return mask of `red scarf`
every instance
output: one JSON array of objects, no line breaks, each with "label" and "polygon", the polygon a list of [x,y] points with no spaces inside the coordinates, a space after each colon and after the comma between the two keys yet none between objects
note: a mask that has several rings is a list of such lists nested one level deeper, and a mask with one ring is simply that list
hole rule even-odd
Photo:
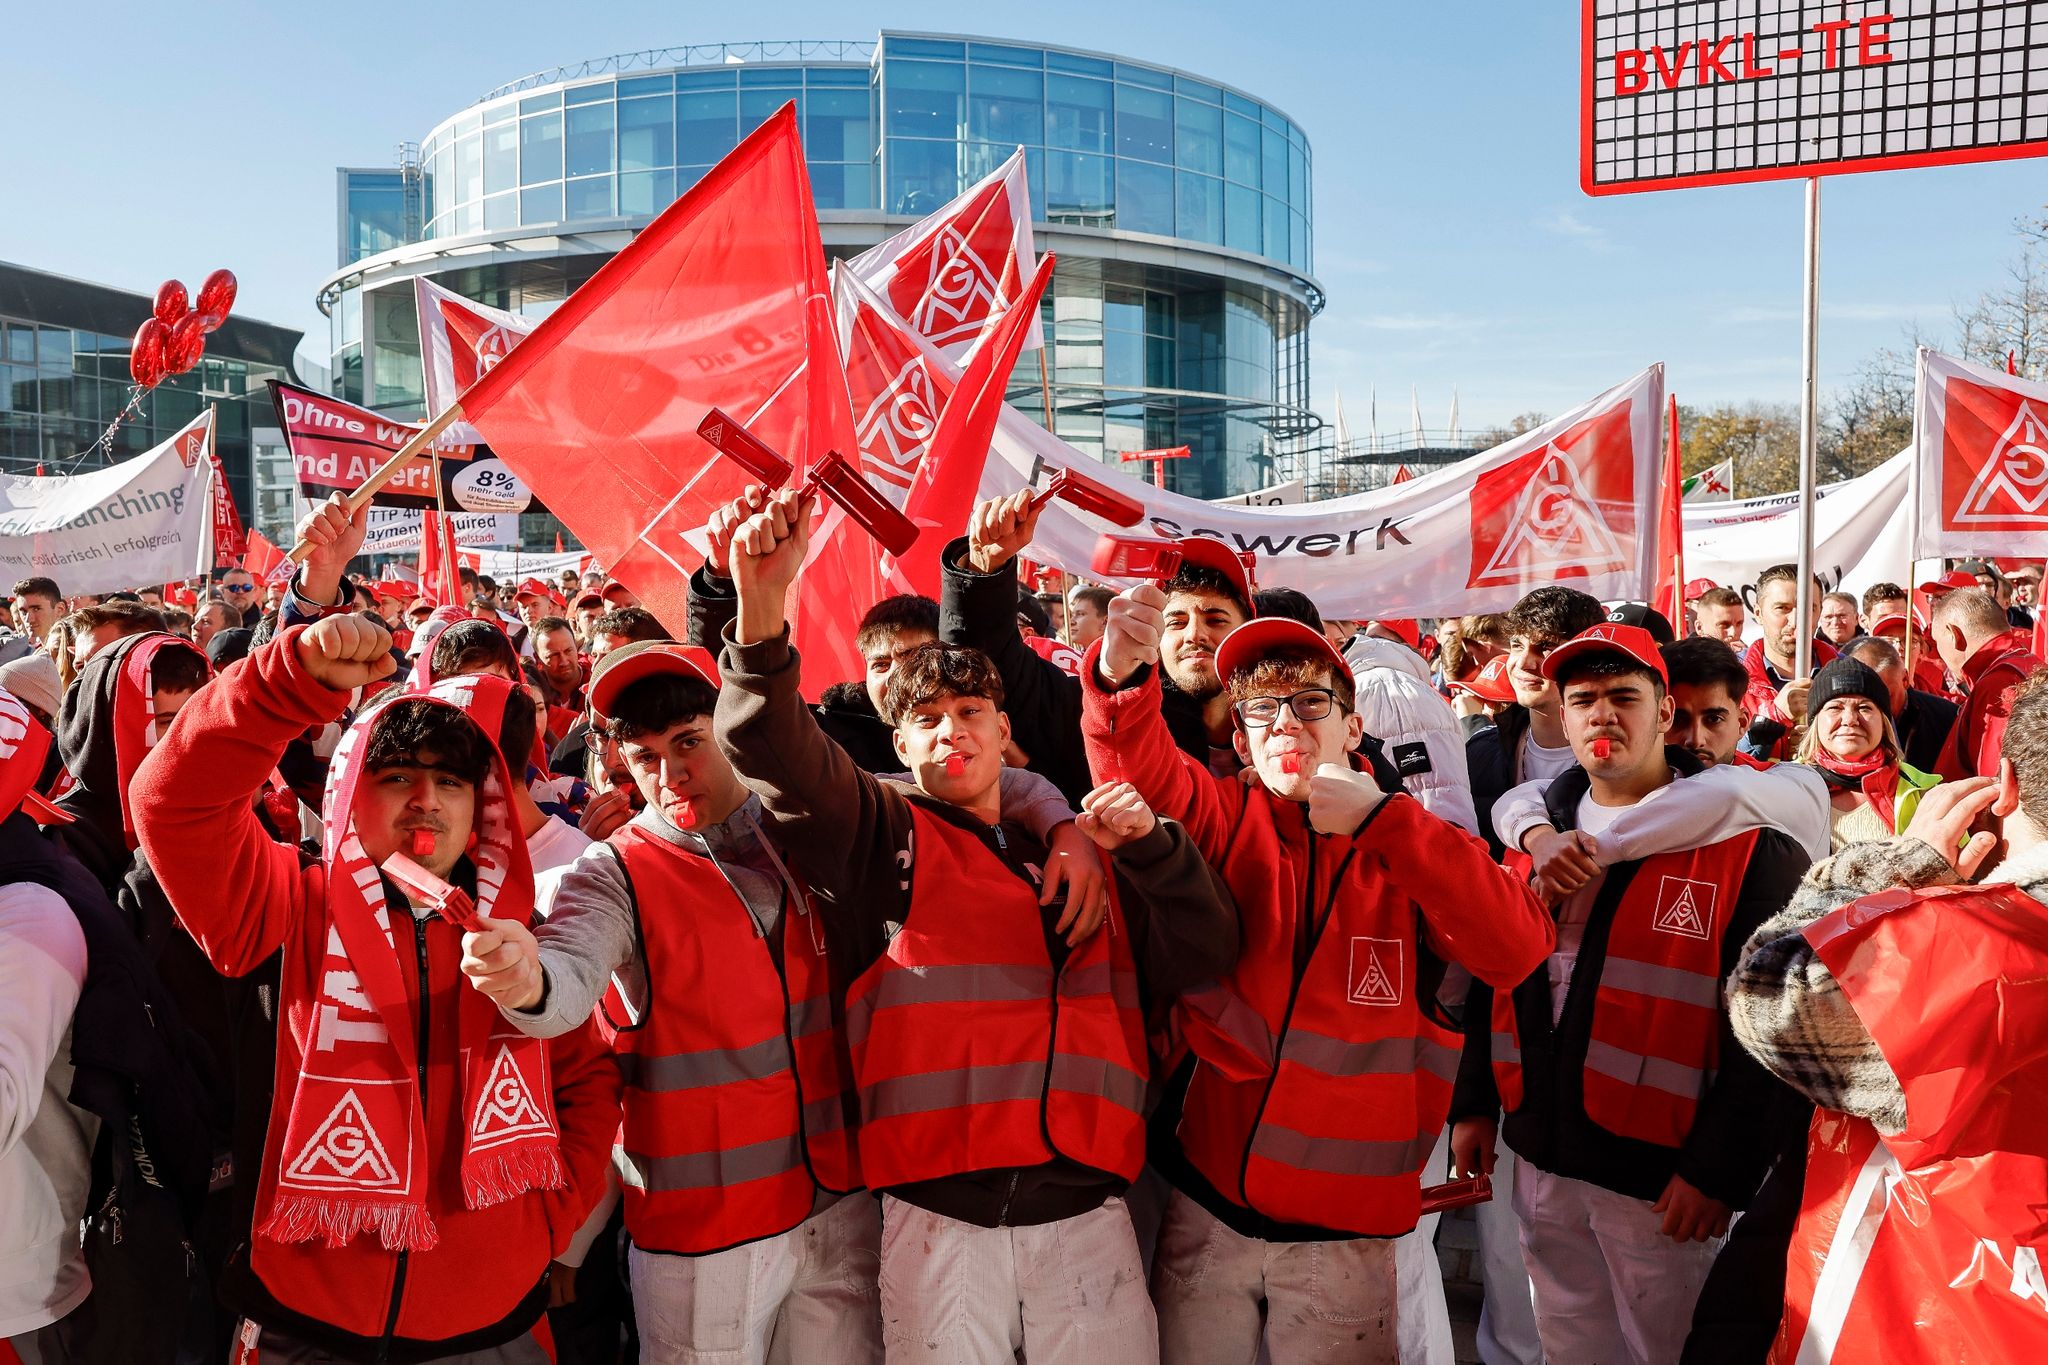
[{"label": "red scarf", "polygon": [[119,796],[125,844],[132,852],[138,845],[128,793],[138,767],[158,740],[155,712],[154,663],[157,655],[167,647],[187,650],[199,656],[206,677],[212,673],[204,652],[190,641],[169,633],[149,633],[136,638],[119,662],[114,687],[112,722]]},{"label": "red scarf", "polygon": [[1811,760],[1830,787],[1842,790],[1860,790],[1872,803],[1887,826],[1895,825],[1895,799],[1899,775],[1897,767],[1880,745],[1859,759],[1844,760],[1816,747]]},{"label": "red scarf", "polygon": [[[338,1248],[359,1232],[375,1228],[387,1250],[431,1250],[439,1236],[427,1206],[428,1145],[415,1066],[419,1051],[382,879],[356,837],[351,812],[370,730],[377,724],[381,707],[351,727],[334,753],[325,805],[326,929],[318,999],[305,1014],[317,1021],[291,1092],[275,1203],[258,1231],[278,1241],[324,1240]],[[537,1188],[559,1188],[565,1182],[546,1046],[514,1029],[487,998],[464,983],[459,993],[459,1054],[463,1059],[461,1176],[466,1207],[482,1209]],[[495,757],[476,801],[477,821],[470,856],[475,866],[479,912],[527,922],[534,906],[533,876],[509,798],[511,777],[495,745],[511,683],[492,677],[461,676],[424,689],[406,688],[394,700],[424,698],[463,712],[491,739]]]}]

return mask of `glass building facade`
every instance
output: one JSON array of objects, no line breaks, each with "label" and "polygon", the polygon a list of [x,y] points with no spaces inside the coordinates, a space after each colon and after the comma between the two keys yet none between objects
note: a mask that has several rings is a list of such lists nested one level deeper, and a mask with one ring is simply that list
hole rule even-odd
[{"label": "glass building facade", "polygon": [[217,409],[216,447],[244,520],[272,534],[292,526],[287,458],[281,503],[263,469],[283,451],[265,379],[292,379],[291,358],[303,334],[235,315],[209,337],[205,355],[192,371],[163,380],[122,423],[104,452],[93,449],[108,425],[123,412],[130,395],[129,353],[133,331],[151,314],[152,297],[0,262],[0,473],[79,474],[133,457],[171,436],[211,404]]},{"label": "glass building facade", "polygon": [[[323,287],[337,392],[381,408],[415,411],[421,397],[410,276],[420,273],[490,305],[543,314],[777,108],[795,102],[828,255],[851,255],[943,204],[1023,147],[1041,248],[1061,257],[1044,309],[1057,432],[1093,454],[1186,442],[1197,454],[1169,471],[1169,482],[1201,497],[1244,491],[1265,482],[1318,424],[1307,408],[1306,328],[1323,301],[1312,277],[1311,150],[1302,130],[1278,110],[1236,90],[1168,68],[1093,53],[941,35],[884,32],[875,42],[796,42],[666,49],[541,73],[504,87],[431,130],[397,170],[341,171],[339,272]],[[1045,420],[1036,356],[1026,356],[1011,401]]]}]

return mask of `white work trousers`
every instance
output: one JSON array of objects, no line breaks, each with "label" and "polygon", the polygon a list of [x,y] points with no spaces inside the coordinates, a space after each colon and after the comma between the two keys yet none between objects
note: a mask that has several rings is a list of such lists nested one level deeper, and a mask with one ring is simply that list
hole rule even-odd
[{"label": "white work trousers", "polygon": [[1492,1176],[1493,1199],[1475,1207],[1483,1298],[1477,1333],[1477,1351],[1483,1365],[1544,1365],[1545,1359],[1536,1324],[1531,1280],[1521,1248],[1520,1229],[1513,1202],[1517,1173],[1523,1167],[1513,1152],[1503,1142],[1496,1147],[1496,1164]]},{"label": "white work trousers", "polygon": [[1550,1174],[1525,1163],[1517,1170],[1514,1200],[1525,1261],[1534,1286],[1537,1326],[1547,1360],[1564,1365],[1671,1365],[1678,1360],[1691,1324],[1695,1302],[1720,1245],[1719,1241],[1677,1243],[1661,1231],[1662,1215],[1652,1212],[1652,1204],[1586,1182]]},{"label": "white work trousers", "polygon": [[875,1198],[863,1192],[845,1197],[786,1233],[705,1256],[685,1256],[629,1250],[628,1269],[643,1365],[870,1365],[883,1359],[876,1283],[880,1219]]},{"label": "white work trousers", "polygon": [[1147,1295],[1138,1245],[1124,1201],[1113,1197],[1095,1210],[1051,1223],[1030,1226],[987,1228],[954,1220],[884,1196],[880,1283],[884,1340],[890,1365],[985,1365],[1022,1359],[1030,1365],[1141,1365],[1158,1360],[1157,1320]]},{"label": "white work trousers", "polygon": [[[1441,1214],[1424,1215],[1414,1230],[1394,1240],[1398,1295],[1398,1359],[1401,1365],[1455,1365],[1455,1350],[1435,1240]],[[1443,1179],[1448,1166],[1449,1132],[1446,1128],[1425,1165],[1420,1180],[1425,1187]]]},{"label": "white work trousers", "polygon": [[1395,1240],[1371,1238],[1339,1241],[1288,1243],[1246,1238],[1231,1230],[1183,1193],[1174,1192],[1162,1226],[1152,1288],[1159,1311],[1162,1365],[1253,1365],[1264,1346],[1271,1361],[1293,1365],[1393,1365],[1399,1360],[1399,1295]]}]

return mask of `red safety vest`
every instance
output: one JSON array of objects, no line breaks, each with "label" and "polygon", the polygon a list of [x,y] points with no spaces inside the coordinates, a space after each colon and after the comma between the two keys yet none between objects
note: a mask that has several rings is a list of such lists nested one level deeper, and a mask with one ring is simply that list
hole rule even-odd
[{"label": "red safety vest", "polygon": [[[1583,1075],[1585,1117],[1612,1134],[1675,1149],[1683,1144],[1718,1065],[1722,950],[1729,922],[1759,831],[1752,831],[1700,848],[1644,858],[1615,909],[1601,958],[1582,951],[1574,968],[1575,981],[1599,973]],[[1525,1093],[1513,992],[1494,995],[1492,1065],[1505,1111],[1519,1110]],[[1529,870],[1527,855],[1512,851],[1504,864],[1520,874]]]},{"label": "red safety vest", "polygon": [[884,955],[856,980],[847,994],[847,1031],[860,1098],[862,1167],[874,1189],[982,1170],[1036,1166],[1060,1157],[1132,1181],[1142,1168],[1147,1054],[1129,933],[1113,894],[1105,926],[1072,950],[1056,975],[1045,942],[1037,890],[993,855],[976,836],[913,805],[915,862],[911,907]]},{"label": "red safety vest", "polygon": [[1786,1312],[1770,1357],[1773,1362],[2026,1362],[2048,1344],[2048,1215],[2048,1150],[2040,1138],[2048,1116],[2048,918],[2040,903],[2010,885],[1888,892],[1864,898],[1809,925],[1806,937],[1897,1075],[1906,1096],[1907,1129],[1884,1140],[1866,1120],[1822,1110],[1811,1127],[1804,1201],[1788,1261]]},{"label": "red safety vest", "polygon": [[649,999],[645,1014],[635,1023],[615,982],[597,1010],[599,1027],[617,1052],[625,1086],[619,1156],[626,1224],[637,1246],[656,1251],[699,1255],[779,1234],[809,1218],[820,1191],[843,1192],[861,1187],[850,1104],[851,1082],[819,918],[806,895],[786,897],[779,925],[783,955],[780,973],[747,908],[712,861],[628,823],[610,839],[632,889]]},{"label": "red safety vest", "polygon": [[[1418,911],[1379,874],[1380,859],[1343,839],[1313,834],[1299,805],[1277,801],[1259,787],[1248,793],[1221,870],[1243,911],[1241,951],[1235,969],[1213,986],[1183,993],[1178,1016],[1199,1062],[1192,1076],[1177,1136],[1190,1163],[1223,1197],[1276,1221],[1380,1237],[1412,1231],[1419,1215],[1420,1174],[1448,1115],[1458,1056],[1457,1035],[1428,1018],[1418,1004]],[[1312,947],[1298,983],[1294,969],[1297,930],[1311,916]]]}]

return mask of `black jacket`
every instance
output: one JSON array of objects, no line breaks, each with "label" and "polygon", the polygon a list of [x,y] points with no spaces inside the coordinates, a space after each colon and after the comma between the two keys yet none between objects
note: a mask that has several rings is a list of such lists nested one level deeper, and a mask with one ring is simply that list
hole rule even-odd
[{"label": "black jacket", "polygon": [[1898,738],[1904,750],[1904,762],[1923,772],[1934,773],[1944,744],[1957,719],[1960,709],[1957,704],[1935,694],[1909,688],[1905,705],[1896,725]]},{"label": "black jacket", "polygon": [[[1524,1078],[1524,1102],[1503,1120],[1502,1137],[1521,1158],[1543,1170],[1647,1201],[1659,1198],[1673,1174],[1733,1208],[1745,1207],[1777,1153],[1778,1132],[1761,1118],[1781,1106],[1786,1089],[1736,1042],[1724,1011],[1719,1031],[1718,1068],[1683,1145],[1676,1149],[1618,1136],[1594,1124],[1584,1113],[1583,1082],[1595,997],[1604,965],[1605,944],[1618,905],[1642,865],[1638,860],[1609,867],[1594,900],[1560,1020],[1552,1026],[1552,992],[1548,962],[1513,991]],[[1721,974],[1732,972],[1742,946],[1757,927],[1784,907],[1811,862],[1801,846],[1778,830],[1760,831],[1721,935]],[[1491,988],[1475,980],[1467,1008],[1468,1025],[1451,1117],[1497,1116],[1501,1105],[1491,1066]],[[1575,829],[1579,804],[1590,784],[1582,769],[1575,768],[1552,782],[1546,794],[1549,821],[1559,831]],[[1702,770],[1698,760],[1684,750],[1666,748],[1667,759],[1682,778]]]},{"label": "black jacket", "polygon": [[1529,712],[1519,704],[1511,704],[1501,710],[1491,724],[1485,724],[1466,739],[1466,757],[1479,834],[1497,861],[1505,850],[1494,829],[1492,814],[1495,803],[1519,782],[1518,751],[1521,740],[1530,728]]}]

